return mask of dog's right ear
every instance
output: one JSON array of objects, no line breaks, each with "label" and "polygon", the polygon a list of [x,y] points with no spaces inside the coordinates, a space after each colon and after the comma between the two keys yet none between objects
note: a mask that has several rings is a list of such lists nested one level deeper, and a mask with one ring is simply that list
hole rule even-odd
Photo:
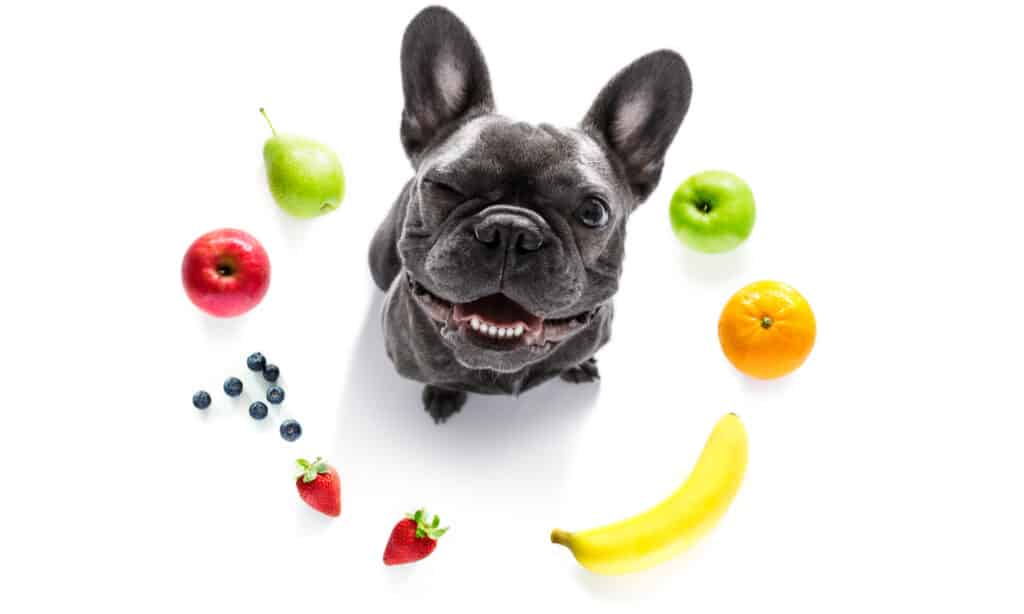
[{"label": "dog's right ear", "polygon": [[440,135],[445,134],[462,121],[493,110],[493,100],[489,76],[483,55],[468,29],[459,18],[445,8],[434,6],[422,10],[408,25],[402,41],[401,61],[404,101],[401,128],[401,139],[407,154],[415,167],[418,163],[420,156]]}]

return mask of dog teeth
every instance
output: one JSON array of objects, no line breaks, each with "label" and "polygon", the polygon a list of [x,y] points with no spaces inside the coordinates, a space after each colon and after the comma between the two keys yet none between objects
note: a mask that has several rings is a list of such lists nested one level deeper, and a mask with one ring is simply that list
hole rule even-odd
[{"label": "dog teeth", "polygon": [[470,318],[469,325],[472,330],[476,331],[483,335],[498,339],[508,339],[521,337],[525,331],[525,327],[522,323],[514,326],[501,327],[483,322],[476,316]]}]

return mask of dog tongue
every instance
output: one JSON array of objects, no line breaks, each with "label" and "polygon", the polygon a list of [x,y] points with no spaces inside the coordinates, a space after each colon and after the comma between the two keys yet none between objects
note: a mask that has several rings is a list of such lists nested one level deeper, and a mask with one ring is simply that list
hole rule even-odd
[{"label": "dog tongue", "polygon": [[521,322],[528,328],[535,328],[540,325],[542,320],[529,312],[517,303],[502,294],[493,294],[468,303],[455,304],[453,316],[457,321],[469,320],[474,315],[485,321],[495,324],[506,324],[513,325]]}]

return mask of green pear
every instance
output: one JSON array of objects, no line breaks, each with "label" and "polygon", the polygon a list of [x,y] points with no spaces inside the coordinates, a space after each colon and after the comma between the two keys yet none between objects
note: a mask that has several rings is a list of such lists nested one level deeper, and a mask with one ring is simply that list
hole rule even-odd
[{"label": "green pear", "polygon": [[274,134],[265,142],[263,153],[269,186],[275,200],[282,209],[295,217],[310,218],[319,216],[334,210],[339,206],[344,196],[345,182],[341,164],[335,152],[324,144],[304,137],[277,133],[263,108],[259,109]]}]

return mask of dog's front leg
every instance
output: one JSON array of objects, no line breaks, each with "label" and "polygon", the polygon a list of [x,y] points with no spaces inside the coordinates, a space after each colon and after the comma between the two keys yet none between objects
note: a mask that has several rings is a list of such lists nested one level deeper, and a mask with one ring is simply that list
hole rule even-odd
[{"label": "dog's front leg", "polygon": [[423,388],[422,397],[424,408],[437,424],[443,423],[451,416],[460,411],[467,399],[467,392],[443,388],[428,384]]},{"label": "dog's front leg", "polygon": [[599,380],[600,376],[595,357],[592,357],[583,362],[562,372],[559,376],[564,380],[571,383],[590,383]]}]

